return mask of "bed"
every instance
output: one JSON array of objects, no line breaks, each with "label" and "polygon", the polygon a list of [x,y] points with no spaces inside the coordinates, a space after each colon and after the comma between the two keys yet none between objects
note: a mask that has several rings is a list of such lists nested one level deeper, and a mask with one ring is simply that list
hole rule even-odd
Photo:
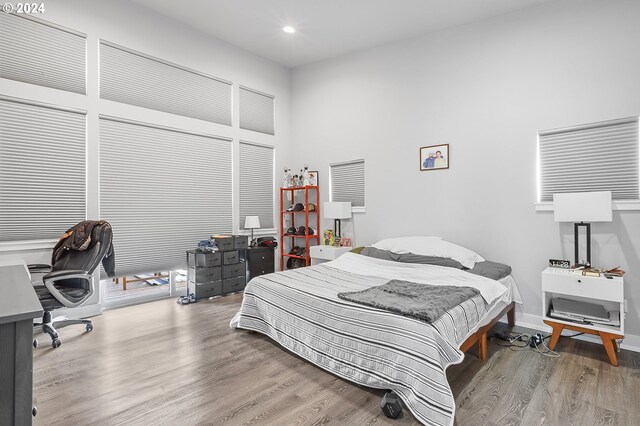
[{"label": "bed", "polygon": [[[254,278],[246,287],[241,308],[231,321],[231,328],[251,330],[265,334],[285,348],[319,367],[359,385],[395,391],[418,420],[427,425],[451,425],[455,414],[455,402],[445,374],[446,367],[463,361],[465,351],[477,343],[480,358],[486,357],[486,331],[508,312],[509,322],[513,322],[514,303],[521,301],[516,284],[510,275],[498,281],[446,266],[395,262],[347,252],[334,261],[314,266],[269,274]],[[390,279],[401,279],[417,283],[473,287],[479,290],[479,294],[452,308],[433,323],[340,299],[338,293],[362,290],[387,283]]]}]

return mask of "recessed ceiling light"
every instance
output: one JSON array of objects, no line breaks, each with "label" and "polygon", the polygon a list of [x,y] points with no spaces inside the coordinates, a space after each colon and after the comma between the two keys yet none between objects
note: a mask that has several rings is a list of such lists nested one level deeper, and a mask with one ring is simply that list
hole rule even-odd
[{"label": "recessed ceiling light", "polygon": [[291,26],[284,26],[282,29],[285,33],[292,34],[296,32],[295,28],[294,28]]}]

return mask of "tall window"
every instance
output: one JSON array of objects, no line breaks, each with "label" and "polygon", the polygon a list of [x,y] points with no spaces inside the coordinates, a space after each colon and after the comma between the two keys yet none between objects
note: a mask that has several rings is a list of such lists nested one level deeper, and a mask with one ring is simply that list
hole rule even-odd
[{"label": "tall window", "polygon": [[274,147],[241,141],[239,147],[240,164],[239,169],[239,193],[240,229],[244,227],[246,216],[259,216],[261,228],[274,228],[274,197],[275,193],[274,184]]},{"label": "tall window", "polygon": [[20,14],[0,13],[0,77],[77,93],[86,94],[86,35],[26,14]]},{"label": "tall window", "polygon": [[345,162],[330,164],[331,180],[331,201],[338,202],[351,202],[353,207],[363,209],[365,206],[365,163],[363,159]]},{"label": "tall window", "polygon": [[226,125],[232,125],[232,83],[152,56],[101,40],[100,45],[100,94],[101,98],[166,112],[200,119]]},{"label": "tall window", "polygon": [[7,97],[0,97],[0,241],[20,241],[58,238],[65,230],[86,218],[85,154],[86,150],[86,116],[84,111],[79,111]]},{"label": "tall window", "polygon": [[176,269],[185,264],[185,250],[193,248],[196,243],[215,233],[227,233],[232,231],[232,141],[227,139],[111,117],[100,116],[100,217],[110,222],[114,231],[114,245],[117,255],[116,276]]},{"label": "tall window", "polygon": [[638,117],[594,123],[573,127],[539,132],[538,141],[538,203],[552,202],[554,193],[602,191],[612,191],[613,201],[640,201],[639,185],[640,187]]},{"label": "tall window", "polygon": [[239,92],[239,120],[240,128],[268,134],[274,135],[275,117],[274,107],[275,101],[274,96],[264,93],[240,85]]}]

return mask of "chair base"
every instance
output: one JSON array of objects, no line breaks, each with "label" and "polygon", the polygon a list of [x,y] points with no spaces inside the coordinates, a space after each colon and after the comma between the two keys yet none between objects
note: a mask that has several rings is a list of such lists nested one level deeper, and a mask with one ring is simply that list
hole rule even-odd
[{"label": "chair base", "polygon": [[[42,322],[40,323],[34,323],[34,332],[39,330],[49,335],[52,340],[52,346],[55,348],[59,347],[61,343],[57,329],[72,325],[81,324],[85,325],[86,332],[89,332],[93,330],[92,321],[87,319],[65,319],[57,321],[52,321],[51,311],[45,311]],[[34,347],[37,346],[37,340],[34,340]]]}]

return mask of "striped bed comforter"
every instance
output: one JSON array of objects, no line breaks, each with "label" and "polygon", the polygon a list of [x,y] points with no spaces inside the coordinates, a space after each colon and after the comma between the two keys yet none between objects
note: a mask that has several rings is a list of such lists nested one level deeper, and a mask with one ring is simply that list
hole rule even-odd
[{"label": "striped bed comforter", "polygon": [[231,327],[252,330],[265,334],[293,353],[330,372],[360,385],[376,388],[394,390],[417,419],[427,425],[448,425],[453,423],[455,408],[454,399],[444,371],[448,366],[462,361],[463,354],[458,347],[487,311],[490,306],[480,294],[453,308],[432,324],[413,318],[343,300],[337,297],[338,292],[357,291],[386,283],[388,278],[358,274],[333,267],[335,261],[326,264],[274,273],[254,278],[246,287],[241,308],[231,322]]}]

